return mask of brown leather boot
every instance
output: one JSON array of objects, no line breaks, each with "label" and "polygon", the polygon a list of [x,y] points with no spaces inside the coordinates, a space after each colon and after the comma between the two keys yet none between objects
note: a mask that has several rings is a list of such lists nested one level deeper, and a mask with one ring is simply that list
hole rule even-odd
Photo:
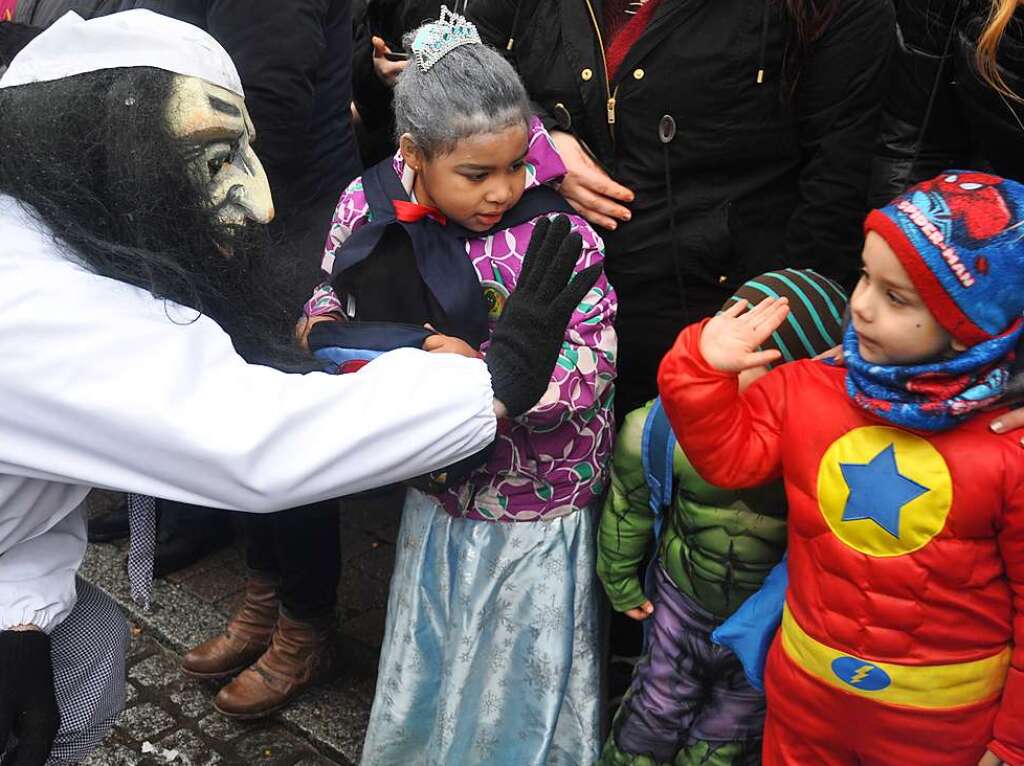
[{"label": "brown leather boot", "polygon": [[250,575],[246,583],[244,602],[230,619],[223,633],[201,644],[190,651],[182,661],[182,671],[191,676],[206,679],[219,678],[236,675],[254,662],[269,647],[279,614],[279,602],[276,583],[271,580]]},{"label": "brown leather boot", "polygon": [[302,691],[316,683],[330,678],[336,670],[337,660],[333,641],[334,621],[333,613],[313,622],[304,622],[292,619],[282,612],[269,649],[251,666],[220,691],[214,701],[214,708],[225,716],[244,719],[264,716],[282,707]]}]

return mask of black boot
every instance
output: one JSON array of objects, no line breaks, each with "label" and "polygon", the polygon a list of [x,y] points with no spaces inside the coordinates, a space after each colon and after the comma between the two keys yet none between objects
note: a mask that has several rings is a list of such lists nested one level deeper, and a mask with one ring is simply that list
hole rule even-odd
[{"label": "black boot", "polygon": [[189,566],[210,554],[226,546],[232,541],[234,532],[230,512],[168,501],[160,500],[158,505],[160,513],[154,561],[154,577],[160,578]]}]

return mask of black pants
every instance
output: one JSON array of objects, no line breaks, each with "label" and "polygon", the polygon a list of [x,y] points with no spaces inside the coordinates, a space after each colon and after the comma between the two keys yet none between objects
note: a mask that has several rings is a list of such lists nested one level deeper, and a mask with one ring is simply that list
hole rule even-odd
[{"label": "black pants", "polygon": [[251,570],[280,580],[279,592],[283,607],[292,618],[309,619],[331,612],[336,607],[338,583],[341,569],[338,500],[329,500],[271,514],[245,514],[244,525],[246,536],[246,563]]}]

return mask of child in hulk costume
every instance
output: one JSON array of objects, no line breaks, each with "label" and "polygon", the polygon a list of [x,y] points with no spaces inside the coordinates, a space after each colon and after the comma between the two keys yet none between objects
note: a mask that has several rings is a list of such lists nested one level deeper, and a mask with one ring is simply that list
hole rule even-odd
[{"label": "child in hulk costume", "polygon": [[[781,481],[746,491],[724,490],[704,482],[677,444],[662,484],[675,484],[660,492],[654,464],[666,459],[672,444],[656,443],[660,405],[655,400],[627,415],[618,437],[612,471],[612,489],[605,503],[599,531],[598,572],[614,608],[636,619],[650,619],[647,645],[602,754],[602,766],[746,765],[759,763],[765,697],[748,683],[735,655],[712,644],[710,632],[751,595],[782,556],[786,545],[785,499]],[[839,344],[846,298],[839,286],[812,271],[788,269],[761,275],[742,286],[724,308],[743,298],[753,305],[768,297],[786,296],[794,311],[763,347],[777,349],[785,361],[815,356]],[[641,580],[641,566],[657,550],[646,595]]]}]

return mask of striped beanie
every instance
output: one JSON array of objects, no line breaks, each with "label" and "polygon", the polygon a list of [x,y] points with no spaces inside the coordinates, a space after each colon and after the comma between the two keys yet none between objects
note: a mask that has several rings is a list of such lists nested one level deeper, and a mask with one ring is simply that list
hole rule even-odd
[{"label": "striped beanie", "polygon": [[837,283],[809,269],[782,269],[763,274],[745,282],[723,306],[723,311],[741,299],[746,299],[751,308],[766,298],[787,297],[790,310],[787,319],[760,349],[765,350],[775,349],[781,352],[784,362],[813,357],[841,344],[843,320],[847,304],[847,296]]}]

